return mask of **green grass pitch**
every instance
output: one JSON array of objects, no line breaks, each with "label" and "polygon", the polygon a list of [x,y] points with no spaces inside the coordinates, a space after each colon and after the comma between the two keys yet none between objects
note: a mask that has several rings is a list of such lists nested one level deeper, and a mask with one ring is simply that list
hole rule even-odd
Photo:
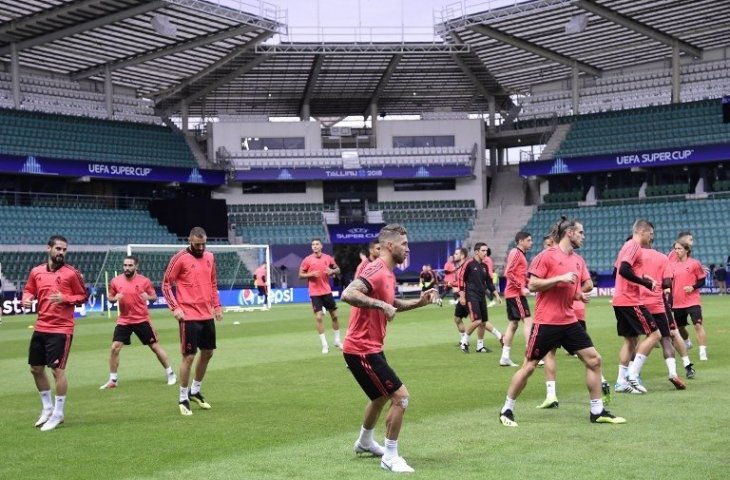
[{"label": "green grass pitch", "polygon": [[[213,408],[206,412],[193,405],[194,416],[182,418],[177,409],[178,388],[166,386],[163,371],[151,351],[135,342],[122,350],[119,389],[99,391],[108,374],[108,354],[114,322],[97,314],[79,321],[68,365],[69,388],[65,424],[50,433],[32,428],[41,405],[26,364],[31,316],[4,317],[0,330],[1,409],[0,479],[337,479],[375,479],[395,475],[381,470],[377,459],[355,456],[352,451],[366,399],[346,368],[338,350],[322,356],[309,305],[276,306],[269,312],[227,314],[218,328],[218,347],[202,389]],[[498,366],[498,348],[493,336],[486,339],[494,353],[465,355],[456,347],[457,335],[452,320],[453,307],[430,307],[398,315],[390,327],[384,352],[412,395],[398,449],[422,479],[666,479],[725,479],[730,471],[729,427],[730,423],[730,337],[728,333],[728,297],[704,297],[709,362],[698,362],[696,347],[690,353],[698,372],[685,391],[676,391],[668,381],[660,349],[653,352],[641,376],[650,393],[644,396],[614,395],[609,410],[628,419],[625,425],[590,425],[583,365],[561,352],[558,356],[558,409],[545,411],[534,408],[544,397],[544,373],[538,369],[516,404],[517,429],[500,426],[498,416],[513,369]],[[614,384],[620,339],[615,336],[615,323],[608,299],[597,299],[588,306],[588,329],[603,358],[605,376]],[[168,311],[154,311],[154,323],[177,371],[179,362],[177,326]],[[492,321],[503,331],[506,321],[503,306],[489,309]],[[517,361],[525,345],[519,337],[512,358]],[[341,303],[340,313],[344,328],[349,308]],[[383,440],[383,418],[376,428],[376,439]]]}]

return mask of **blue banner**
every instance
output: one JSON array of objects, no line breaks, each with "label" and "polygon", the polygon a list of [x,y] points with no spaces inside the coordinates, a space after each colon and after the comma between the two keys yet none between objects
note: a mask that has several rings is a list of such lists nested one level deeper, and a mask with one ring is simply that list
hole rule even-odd
[{"label": "blue banner", "polygon": [[362,180],[383,178],[388,179],[450,178],[459,177],[472,177],[472,167],[460,165],[422,165],[420,166],[397,167],[391,166],[354,169],[330,168],[274,168],[239,170],[235,171],[235,180],[240,181],[298,181],[321,180]]},{"label": "blue banner", "polygon": [[330,240],[331,244],[361,244],[368,243],[373,240],[377,240],[379,232],[386,224],[360,224],[354,225],[340,224],[338,225],[328,225]]},{"label": "blue banner", "polygon": [[217,186],[225,183],[225,172],[216,170],[206,170],[195,167],[189,168],[167,167],[118,163],[68,160],[63,160],[44,157],[0,155],[0,173],[22,174],[53,175],[75,177],[82,177],[86,176],[96,178],[160,182],[173,182]]},{"label": "blue banner", "polygon": [[627,152],[610,155],[604,155],[585,157],[557,157],[553,160],[519,163],[519,174],[524,177],[533,176],[543,176],[629,169],[635,167],[649,168],[676,165],[722,161],[730,159],[730,144],[693,146],[685,148]]}]

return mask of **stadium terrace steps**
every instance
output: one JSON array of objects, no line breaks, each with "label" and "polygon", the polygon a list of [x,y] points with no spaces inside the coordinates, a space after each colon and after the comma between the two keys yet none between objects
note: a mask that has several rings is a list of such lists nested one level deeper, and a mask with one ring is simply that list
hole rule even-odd
[{"label": "stadium terrace steps", "polygon": [[561,144],[568,134],[571,128],[571,124],[561,124],[558,125],[548,141],[540,155],[539,160],[550,160],[555,158],[555,154]]},{"label": "stadium terrace steps", "polygon": [[384,223],[401,223],[407,228],[410,242],[418,242],[452,240],[465,240],[472,225],[476,212],[473,200],[429,200],[425,201],[391,201],[377,202],[370,205],[370,210],[382,210]]},{"label": "stadium terrace steps", "polygon": [[23,156],[37,156],[80,161],[93,161],[103,163],[112,162],[173,167],[192,168],[198,165],[183,137],[165,127],[128,122],[114,121],[14,110],[0,109],[0,153]]}]

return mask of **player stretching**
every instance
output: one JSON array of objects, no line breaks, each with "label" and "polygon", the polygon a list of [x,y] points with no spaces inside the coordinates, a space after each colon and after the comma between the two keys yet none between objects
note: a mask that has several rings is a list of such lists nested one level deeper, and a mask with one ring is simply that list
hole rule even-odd
[{"label": "player stretching", "polygon": [[691,251],[691,245],[685,241],[678,241],[673,245],[677,261],[671,262],[670,266],[673,272],[672,292],[673,298],[673,312],[678,328],[686,328],[688,324],[687,319],[689,315],[694,326],[699,346],[699,361],[707,361],[706,334],[704,330],[700,296],[700,288],[705,284],[705,272],[699,261],[690,257]]},{"label": "player stretching", "polygon": [[[64,421],[64,409],[68,385],[65,370],[74,334],[74,306],[84,304],[87,299],[87,292],[83,278],[80,272],[64,262],[68,243],[63,236],[55,235],[49,238],[47,249],[47,261],[31,270],[23,292],[22,301],[24,309],[30,309],[37,300],[37,317],[30,343],[28,362],[42,401],[42,412],[34,425],[44,431],[53,430]],[[46,366],[52,369],[56,390],[55,406],[52,401],[50,383],[45,371]]]},{"label": "player stretching", "polygon": [[531,314],[526,296],[530,292],[527,288],[527,263],[526,252],[532,248],[533,242],[531,234],[520,230],[515,236],[516,247],[511,250],[508,256],[505,268],[506,285],[504,294],[506,301],[508,324],[504,333],[502,353],[499,363],[502,366],[519,366],[511,360],[511,349],[514,336],[518,328],[519,320],[523,320],[523,332],[527,343],[532,324]]},{"label": "player stretching", "polygon": [[113,336],[113,340],[109,362],[110,370],[109,380],[99,389],[112,389],[118,386],[119,355],[124,345],[130,345],[131,336],[134,332],[142,344],[147,345],[154,352],[164,369],[167,376],[167,385],[174,385],[176,381],[176,376],[170,365],[168,355],[159,343],[157,334],[151,323],[148,308],[148,302],[157,300],[157,296],[150,280],[137,272],[139,261],[136,256],[126,256],[123,262],[123,274],[117,276],[110,281],[109,302],[118,302],[119,314]]},{"label": "player stretching", "polygon": [[329,346],[324,333],[323,316],[323,307],[329,312],[332,322],[334,337],[334,346],[341,349],[340,330],[337,312],[337,306],[334,299],[329,281],[330,277],[340,273],[340,269],[330,255],[322,252],[322,241],[316,237],[311,243],[312,253],[301,262],[299,273],[299,278],[308,279],[308,288],[315,319],[316,327],[322,346],[322,354],[328,354]]},{"label": "player stretching", "polygon": [[[350,371],[369,399],[365,409],[360,434],[353,447],[356,453],[370,453],[381,458],[381,468],[398,473],[415,472],[398,453],[398,439],[409,398],[408,390],[388,364],[382,349],[388,323],[394,319],[396,313],[428,305],[438,297],[436,290],[424,291],[419,299],[406,301],[395,298],[396,279],[393,270],[397,264],[402,263],[409,254],[407,231],[401,225],[391,224],[382,228],[379,234],[381,249],[380,257],[369,264],[353,282],[344,290],[342,300],[352,305],[347,334],[343,346],[343,354]],[[380,446],[373,438],[373,430],[380,414],[389,399],[391,403],[386,418],[385,446]]]},{"label": "player stretching", "polygon": [[[180,413],[185,416],[193,415],[189,401],[193,400],[204,410],[212,408],[201,393],[201,386],[210,360],[216,347],[216,334],[215,321],[221,321],[223,316],[217,286],[215,258],[211,252],[206,251],[207,233],[200,227],[194,227],[189,234],[189,246],[172,257],[163,278],[163,293],[170,309],[179,325],[182,359],[180,367],[180,383],[179,406]],[[200,353],[196,366],[192,386],[188,390],[191,368],[199,348]]]},{"label": "player stretching", "polygon": [[[641,301],[641,287],[654,291],[660,289],[661,283],[650,276],[643,274],[643,258],[642,249],[651,245],[654,235],[654,226],[646,219],[639,219],[634,223],[631,236],[622,247],[615,262],[616,280],[612,303],[617,323],[617,334],[625,339],[619,353],[619,371],[614,391],[635,394],[647,393],[646,388],[640,383],[639,374],[645,361],[660,338],[655,320]],[[647,335],[643,342],[639,343],[639,335]]]},{"label": "player stretching", "polygon": [[601,356],[595,348],[587,332],[578,322],[572,307],[574,300],[589,301],[590,297],[586,292],[593,286],[584,261],[575,251],[582,246],[585,236],[582,224],[577,221],[562,218],[553,228],[553,237],[558,240],[557,246],[543,251],[534,258],[530,266],[528,287],[530,291],[539,292],[536,303],[536,312],[523,364],[513,376],[508,389],[506,400],[500,412],[499,419],[504,426],[517,427],[513,411],[518,397],[543,356],[561,344],[569,352],[576,353],[586,366],[586,383],[590,397],[590,422],[595,423],[625,423],[625,419],[613,415],[605,409],[601,395]]}]

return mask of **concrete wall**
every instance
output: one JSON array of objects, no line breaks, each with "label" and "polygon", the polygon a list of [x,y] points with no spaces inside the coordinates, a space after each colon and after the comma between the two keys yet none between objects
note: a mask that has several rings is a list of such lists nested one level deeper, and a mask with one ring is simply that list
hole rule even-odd
[{"label": "concrete wall", "polygon": [[375,130],[378,148],[393,148],[393,136],[455,135],[455,146],[471,148],[476,142],[477,146],[477,161],[474,169],[475,179],[463,178],[457,179],[455,191],[394,192],[392,181],[380,181],[378,188],[378,201],[426,199],[437,199],[441,200],[458,199],[474,199],[477,209],[486,208],[486,170],[484,148],[485,129],[484,122],[478,119],[466,120],[421,120],[375,121]]},{"label": "concrete wall", "polygon": [[241,139],[247,137],[305,137],[305,148],[314,150],[322,148],[320,123],[316,121],[308,122],[222,122],[208,123],[207,131],[211,134],[208,143],[209,155],[222,146],[231,152],[241,151]]},{"label": "concrete wall", "polygon": [[223,186],[212,192],[212,197],[218,199],[225,199],[228,204],[260,204],[283,203],[323,203],[323,189],[321,180],[314,182],[307,182],[306,193],[300,194],[296,193],[278,194],[242,194],[241,185]]}]

